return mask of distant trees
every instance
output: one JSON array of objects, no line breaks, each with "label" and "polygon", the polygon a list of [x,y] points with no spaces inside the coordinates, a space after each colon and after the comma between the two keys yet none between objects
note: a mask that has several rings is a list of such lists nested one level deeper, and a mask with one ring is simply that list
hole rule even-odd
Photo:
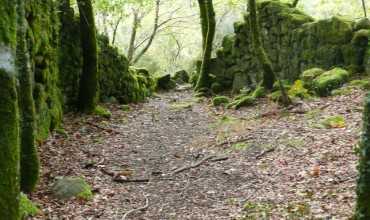
[{"label": "distant trees", "polygon": [[82,47],[83,59],[83,67],[80,82],[78,105],[80,112],[90,113],[95,110],[97,104],[98,94],[98,64],[97,45],[96,32],[95,21],[92,4],[91,0],[78,0],[78,6],[80,14],[81,43]]},{"label": "distant trees", "polygon": [[200,15],[202,35],[202,41],[203,43],[202,48],[203,52],[201,68],[195,90],[203,94],[204,90],[208,90],[210,82],[209,77],[209,67],[211,59],[212,52],[213,46],[213,42],[215,35],[216,22],[215,17],[215,13],[212,0],[198,0],[199,7],[200,11]]}]

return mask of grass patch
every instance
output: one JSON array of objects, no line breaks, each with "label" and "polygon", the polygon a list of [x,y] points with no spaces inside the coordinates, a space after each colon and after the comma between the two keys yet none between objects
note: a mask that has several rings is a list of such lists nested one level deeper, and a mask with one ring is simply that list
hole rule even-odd
[{"label": "grass patch", "polygon": [[187,102],[182,102],[174,103],[170,105],[170,109],[174,110],[179,111],[186,109],[191,109],[193,107],[194,103],[195,102],[185,101]]},{"label": "grass patch", "polygon": [[102,117],[107,118],[109,119],[112,115],[112,113],[107,109],[101,106],[96,106],[96,107],[93,113],[98,116]]},{"label": "grass patch", "polygon": [[244,203],[243,212],[247,213],[239,220],[250,220],[269,219],[272,215],[272,211],[274,207],[272,204],[268,203],[263,203],[249,202]]},{"label": "grass patch", "polygon": [[329,129],[332,128],[344,128],[346,126],[345,122],[345,118],[341,115],[334,115],[336,116],[332,116],[325,118],[327,119],[322,120],[320,124],[325,128]]},{"label": "grass patch", "polygon": [[28,198],[24,193],[21,193],[20,196],[20,216],[21,214],[22,218],[25,218],[37,215],[40,211],[36,205],[30,200]]}]

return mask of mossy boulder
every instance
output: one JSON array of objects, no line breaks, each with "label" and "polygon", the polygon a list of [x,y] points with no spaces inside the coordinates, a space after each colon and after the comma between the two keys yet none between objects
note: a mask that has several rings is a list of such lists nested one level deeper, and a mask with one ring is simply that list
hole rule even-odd
[{"label": "mossy boulder", "polygon": [[356,79],[358,80],[353,80],[349,82],[349,85],[355,87],[360,88],[365,90],[369,90],[370,88],[370,79]]},{"label": "mossy boulder", "polygon": [[370,20],[367,18],[363,18],[359,20],[355,23],[354,27],[354,31],[355,30],[358,31],[356,30],[366,29],[370,29]]},{"label": "mossy boulder", "polygon": [[216,94],[222,92],[223,90],[223,85],[222,87],[221,83],[217,82],[215,82],[211,84],[211,91]]},{"label": "mossy boulder", "polygon": [[348,81],[350,75],[348,71],[344,69],[340,68],[335,68],[331,70],[324,73],[313,80],[313,88],[316,93],[320,96],[325,96],[330,95],[331,91],[340,87],[346,82]]},{"label": "mossy boulder", "polygon": [[215,106],[226,105],[230,103],[230,99],[228,97],[224,96],[217,96],[213,98],[212,101],[213,106]]},{"label": "mossy boulder", "polygon": [[156,79],[156,86],[157,90],[165,90],[163,91],[174,89],[176,86],[176,84],[174,80],[172,79],[170,74],[166,74],[166,75],[161,76]]},{"label": "mossy boulder", "polygon": [[305,71],[301,74],[300,78],[302,81],[305,88],[311,88],[314,79],[319,76],[325,72],[326,71],[320,68],[312,68]]},{"label": "mossy boulder", "polygon": [[190,77],[187,71],[183,70],[179,70],[181,71],[178,71],[174,74],[173,79],[177,84],[182,84],[189,83]]},{"label": "mossy boulder", "polygon": [[52,188],[52,191],[55,197],[62,200],[66,200],[70,199],[75,198],[86,200],[90,200],[93,196],[90,185],[82,178],[80,177],[62,177],[55,182]]}]

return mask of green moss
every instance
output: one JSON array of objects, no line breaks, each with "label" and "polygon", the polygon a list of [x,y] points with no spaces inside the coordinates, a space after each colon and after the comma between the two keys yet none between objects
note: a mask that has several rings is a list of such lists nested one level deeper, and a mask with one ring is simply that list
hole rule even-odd
[{"label": "green moss", "polygon": [[22,193],[20,195],[20,214],[22,217],[23,218],[31,217],[36,215],[39,214],[40,210],[38,208],[32,201],[28,199],[27,195],[26,195]]},{"label": "green moss", "polygon": [[52,190],[55,196],[59,199],[70,199],[74,197],[85,200],[91,200],[93,196],[93,194],[91,190],[91,187],[83,178],[79,177],[64,177],[58,180],[57,180],[55,184],[53,185]]},{"label": "green moss", "polygon": [[216,94],[222,92],[224,89],[222,85],[220,84],[222,83],[216,82],[215,82],[211,84],[211,88],[212,92]]},{"label": "green moss", "polygon": [[310,96],[309,92],[305,87],[304,89],[303,82],[300,80],[296,80],[289,90],[288,89],[288,93],[289,97],[295,98],[299,98],[303,99],[311,97]]},{"label": "green moss", "polygon": [[189,83],[190,78],[188,72],[184,70],[179,70],[181,71],[178,71],[174,74],[173,79],[176,83],[180,84]]},{"label": "green moss", "polygon": [[24,2],[20,0],[18,7],[18,12],[19,16],[18,19],[17,42],[16,64],[18,69],[19,87],[19,101],[21,121],[21,163],[20,161],[21,169],[21,190],[24,192],[32,192],[37,184],[39,176],[39,160],[36,145],[36,122],[35,107],[33,97],[33,93],[32,86],[33,80],[32,78],[33,74],[29,65],[30,63],[27,44],[27,26],[25,16],[25,9]]},{"label": "green moss", "polygon": [[112,117],[112,113],[107,109],[102,106],[98,105],[99,106],[96,106],[93,112],[94,114],[95,115],[106,118],[108,118]]},{"label": "green moss", "polygon": [[312,88],[312,84],[314,79],[319,76],[325,72],[323,69],[319,68],[312,68],[305,71],[301,74],[300,79],[302,80],[304,87],[310,89]]},{"label": "green moss", "polygon": [[176,84],[172,79],[170,74],[165,75],[161,76],[156,79],[156,84],[157,90],[170,90],[175,88],[176,86]]},{"label": "green moss", "polygon": [[369,90],[370,88],[370,80],[368,79],[356,79],[358,80],[353,80],[349,82],[349,85],[352,86],[360,88],[365,90]]},{"label": "green moss", "polygon": [[125,112],[131,111],[129,110],[131,109],[129,105],[121,105],[121,110]]},{"label": "green moss", "polygon": [[321,96],[325,96],[330,95],[330,92],[334,89],[336,89],[342,86],[347,81],[349,77],[349,73],[345,70],[340,68],[335,68],[331,70],[327,72],[326,72],[314,79],[313,83],[313,87],[316,93]]},{"label": "green moss", "polygon": [[363,131],[361,136],[361,140],[359,146],[358,153],[359,159],[357,168],[359,175],[357,179],[357,183],[356,194],[357,194],[356,201],[356,206],[354,219],[359,220],[366,220],[370,218],[370,202],[369,204],[370,193],[370,138],[369,140],[370,134],[370,92],[365,99],[365,107],[363,115]]},{"label": "green moss", "polygon": [[345,122],[345,118],[341,115],[335,115],[337,116],[332,116],[328,117],[322,121],[321,122],[321,123],[324,127],[329,129],[330,128],[344,128],[346,126]]},{"label": "green moss", "polygon": [[19,220],[19,193],[20,189],[19,184],[19,159],[20,152],[19,129],[19,118],[17,98],[15,75],[15,71],[14,66],[7,71],[0,67],[0,144],[1,151],[0,158],[0,201],[1,219],[12,220]]},{"label": "green moss", "polygon": [[249,144],[245,143],[237,143],[235,144],[234,144],[230,147],[232,147],[232,150],[241,151],[243,151],[249,148],[250,146]]},{"label": "green moss", "polygon": [[170,109],[178,111],[186,109],[191,109],[193,107],[194,103],[191,101],[186,101],[182,102],[176,103],[171,104]]},{"label": "green moss", "polygon": [[212,101],[213,106],[227,105],[230,101],[230,99],[228,97],[224,96],[217,96],[213,98]]},{"label": "green moss", "polygon": [[351,86],[347,86],[337,89],[333,90],[331,93],[331,95],[336,96],[344,95],[348,95],[352,93],[353,91],[353,87]]}]

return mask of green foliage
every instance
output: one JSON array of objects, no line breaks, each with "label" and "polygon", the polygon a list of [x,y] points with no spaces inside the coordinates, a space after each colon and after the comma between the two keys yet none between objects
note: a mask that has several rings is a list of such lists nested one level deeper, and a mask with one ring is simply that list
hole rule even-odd
[{"label": "green foliage", "polygon": [[334,89],[341,87],[344,83],[348,81],[349,77],[349,72],[341,68],[335,68],[325,73],[324,73],[313,80],[313,87],[316,93],[321,96],[325,96],[330,95],[330,92]]},{"label": "green foliage", "polygon": [[242,107],[245,107],[254,105],[256,101],[256,98],[250,95],[244,95],[237,97],[235,100],[227,105],[227,108],[231,108],[238,109]]},{"label": "green foliage", "polygon": [[31,217],[36,215],[39,214],[40,210],[38,208],[32,201],[28,199],[27,195],[26,195],[23,193],[21,193],[20,196],[20,217],[21,215],[23,219],[24,218]]},{"label": "green foliage", "polygon": [[352,86],[366,90],[369,90],[370,88],[370,80],[368,79],[356,79],[358,80],[353,80],[349,82],[349,85]]},{"label": "green foliage", "polygon": [[111,118],[112,114],[109,110],[99,105],[97,106],[96,107],[93,112],[95,115],[100,116],[105,118],[109,118],[107,119]]},{"label": "green foliage", "polygon": [[332,116],[328,117],[322,121],[321,122],[321,123],[324,127],[329,129],[330,128],[344,128],[346,126],[345,122],[345,118],[341,115],[334,115],[336,116]]},{"label": "green foliage", "polygon": [[227,105],[230,101],[230,99],[228,97],[224,96],[217,96],[213,98],[212,101],[213,106]]},{"label": "green foliage", "polygon": [[299,98],[303,99],[311,97],[310,96],[309,92],[305,87],[304,89],[303,82],[300,80],[296,80],[289,90],[288,89],[288,93],[289,97],[294,98]]}]

